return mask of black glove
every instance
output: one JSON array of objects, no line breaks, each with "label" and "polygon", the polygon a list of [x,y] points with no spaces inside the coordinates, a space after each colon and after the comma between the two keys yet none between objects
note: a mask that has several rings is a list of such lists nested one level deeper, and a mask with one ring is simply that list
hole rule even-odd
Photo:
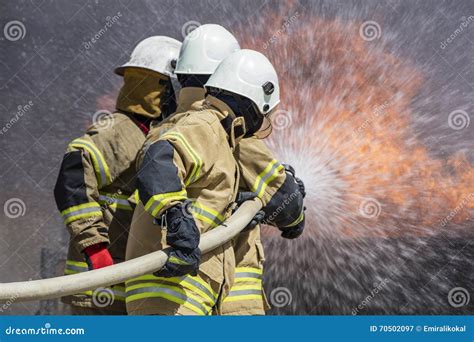
[{"label": "black glove", "polygon": [[302,234],[304,230],[304,226],[296,226],[298,227],[293,227],[288,229],[282,230],[281,237],[285,238],[286,239],[294,239],[298,237]]},{"label": "black glove", "polygon": [[261,210],[260,210],[247,225],[242,231],[243,232],[249,231],[251,230],[264,221],[265,217],[265,212]]},{"label": "black glove", "polygon": [[199,268],[201,253],[199,249],[200,233],[193,217],[185,212],[186,209],[184,204],[180,204],[168,209],[165,214],[167,230],[167,244],[174,248],[170,251],[168,261],[161,270],[154,273],[156,276],[169,277],[175,277],[182,276],[187,274],[196,275]]},{"label": "black glove", "polygon": [[243,203],[248,200],[251,200],[257,197],[257,194],[253,192],[247,191],[239,191],[236,198],[235,203],[237,204],[237,208],[238,207]]},{"label": "black glove", "polygon": [[[300,222],[296,225],[292,227],[288,228],[280,228],[281,233],[282,232],[281,236],[286,239],[294,239],[298,237],[303,233],[305,225],[305,218],[304,216],[301,222]],[[303,210],[306,210],[305,206]]]},{"label": "black glove", "polygon": [[201,256],[201,252],[198,247],[190,252],[184,252],[178,249],[174,249],[170,251],[168,255],[168,259],[165,265],[158,271],[154,273],[155,276],[162,277],[178,277],[188,275],[196,276],[199,266]]},{"label": "black glove", "polygon": [[291,165],[287,164],[281,164],[283,165],[286,172],[291,174],[297,184],[301,194],[302,194],[303,198],[306,196],[305,187],[303,182],[300,178],[296,177],[294,168]]},{"label": "black glove", "polygon": [[[243,203],[248,200],[251,200],[257,197],[256,193],[247,191],[242,191],[238,193],[235,201],[237,205],[237,208]],[[248,231],[254,228],[264,220],[265,216],[265,212],[261,211],[260,210],[242,231],[243,232]]]}]

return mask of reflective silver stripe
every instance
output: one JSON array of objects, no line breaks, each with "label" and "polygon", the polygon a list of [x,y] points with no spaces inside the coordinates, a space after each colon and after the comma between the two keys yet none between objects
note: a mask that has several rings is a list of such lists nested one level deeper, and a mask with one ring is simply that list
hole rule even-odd
[{"label": "reflective silver stripe", "polygon": [[227,297],[232,297],[246,295],[261,295],[263,291],[259,290],[236,290],[232,291],[232,289]]},{"label": "reflective silver stripe", "polygon": [[112,288],[113,291],[115,296],[120,297],[126,298],[124,297],[126,297],[126,293],[125,292],[120,290],[116,290]]},{"label": "reflective silver stripe", "polygon": [[186,197],[186,191],[184,190],[180,190],[180,191],[168,193],[161,194],[157,194],[151,197],[150,199],[145,206],[145,210],[146,210],[152,215],[156,215],[155,210],[159,207],[160,210],[169,203],[169,202],[178,200],[179,201],[184,200]]},{"label": "reflective silver stripe", "polygon": [[84,272],[88,271],[88,267],[82,267],[73,265],[69,265],[67,264],[65,268],[65,269],[79,272]]},{"label": "reflective silver stripe", "polygon": [[213,215],[209,212],[202,208],[198,207],[192,206],[192,210],[196,212],[196,213],[206,217],[210,219],[216,226],[222,223],[224,221],[219,220],[216,216]]},{"label": "reflective silver stripe", "polygon": [[161,201],[157,200],[156,199],[155,204],[154,202],[148,211],[150,214],[153,213],[157,206],[160,205]]},{"label": "reflective silver stripe", "polygon": [[64,220],[66,220],[71,217],[87,213],[97,212],[101,212],[101,211],[100,207],[89,207],[91,208],[86,208],[80,209],[64,214],[63,215]]},{"label": "reflective silver stripe", "polygon": [[131,206],[128,200],[126,199],[119,198],[115,197],[111,197],[106,195],[100,194],[99,197],[99,201],[103,201],[109,204],[114,203],[120,204],[121,205],[126,206],[131,208]]},{"label": "reflective silver stripe", "polygon": [[141,288],[129,291],[127,291],[127,297],[129,297],[133,295],[144,293],[164,293],[169,295],[180,299],[184,301],[184,302],[188,302],[197,307],[204,313],[208,313],[208,310],[207,310],[198,302],[191,298],[190,298],[183,294],[178,292],[171,289],[160,287],[144,287],[146,288]]},{"label": "reflective silver stripe", "polygon": [[258,194],[259,194],[263,186],[269,184],[266,184],[266,180],[272,176],[276,170],[280,165],[279,161],[278,163],[277,161],[271,168],[264,176],[260,178],[257,188],[254,192]]},{"label": "reflective silver stripe", "polygon": [[209,299],[213,299],[212,304],[213,305],[215,304],[216,296],[210,292],[207,288],[198,282],[193,279],[189,277],[182,277],[183,280],[189,283],[198,288],[209,296]]},{"label": "reflective silver stripe", "polygon": [[104,186],[108,184],[107,180],[106,167],[104,164],[106,162],[103,160],[103,156],[96,152],[96,150],[100,152],[95,144],[89,142],[81,139],[78,140],[80,141],[75,140],[70,144],[79,146],[82,145],[88,147],[93,154],[95,159],[99,165],[99,172],[101,177],[100,182],[100,186]]},{"label": "reflective silver stripe", "polygon": [[247,272],[237,272],[235,276],[237,278],[251,278],[262,279],[262,275],[257,273]]}]

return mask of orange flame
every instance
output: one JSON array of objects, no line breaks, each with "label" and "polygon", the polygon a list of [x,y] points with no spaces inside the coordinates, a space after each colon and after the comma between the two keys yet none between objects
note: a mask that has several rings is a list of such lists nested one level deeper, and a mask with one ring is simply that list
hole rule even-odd
[{"label": "orange flame", "polygon": [[[242,47],[254,49],[266,54],[276,67],[280,78],[282,102],[279,108],[292,114],[283,130],[275,129],[268,140],[270,146],[282,160],[292,161],[297,171],[303,169],[303,178],[310,189],[307,201],[307,224],[315,234],[342,234],[348,236],[397,236],[410,232],[425,234],[438,231],[444,227],[460,226],[471,218],[469,211],[474,208],[474,169],[462,153],[448,160],[435,159],[418,139],[412,126],[413,114],[409,104],[423,85],[423,76],[415,66],[386,52],[382,41],[364,41],[359,32],[360,23],[323,19],[286,9],[288,15],[282,18],[281,12],[276,11],[263,18],[257,18],[237,30]],[[377,208],[369,208],[365,214],[364,201],[372,201]],[[317,159],[312,170],[308,170],[308,164]]]}]

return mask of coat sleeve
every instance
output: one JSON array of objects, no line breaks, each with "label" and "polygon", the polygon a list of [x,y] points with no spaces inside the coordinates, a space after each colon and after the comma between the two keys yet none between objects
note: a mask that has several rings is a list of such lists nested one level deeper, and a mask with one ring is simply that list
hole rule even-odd
[{"label": "coat sleeve", "polygon": [[255,193],[262,200],[266,219],[268,223],[279,228],[286,228],[295,227],[304,221],[303,197],[292,175],[285,172],[283,165],[277,160],[266,146],[262,140],[254,138],[248,138],[241,141],[236,152],[236,156],[242,175],[242,179],[247,186],[249,190]]},{"label": "coat sleeve", "polygon": [[137,175],[137,186],[140,199],[145,206],[145,210],[155,217],[160,217],[167,209],[188,198],[186,188],[206,175],[214,164],[217,157],[209,147],[217,143],[217,136],[211,126],[205,122],[197,122],[192,120],[183,122],[165,133],[155,141],[150,142],[146,150]]},{"label": "coat sleeve", "polygon": [[68,147],[60,168],[59,175],[54,190],[54,194],[57,207],[71,235],[72,244],[80,251],[91,245],[109,242],[107,227],[103,220],[103,214],[99,202],[99,188],[111,182],[110,173],[102,154],[91,139],[86,135],[71,142]]}]

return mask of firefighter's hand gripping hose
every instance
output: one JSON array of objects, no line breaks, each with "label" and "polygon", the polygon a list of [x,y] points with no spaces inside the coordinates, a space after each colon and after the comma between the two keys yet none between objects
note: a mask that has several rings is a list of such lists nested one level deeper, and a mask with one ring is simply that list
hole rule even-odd
[{"label": "firefighter's hand gripping hose", "polygon": [[[158,251],[118,264],[87,272],[47,279],[0,284],[0,304],[15,298],[15,302],[19,302],[57,298],[120,283],[132,278],[155,272],[162,268],[168,258],[166,251]],[[262,206],[260,199],[244,202],[238,209],[225,223],[202,235],[199,247],[203,255],[230,240],[239,234],[255,216]]]},{"label": "firefighter's hand gripping hose", "polygon": [[174,249],[170,251],[168,261],[159,271],[153,274],[159,277],[177,277],[189,274],[196,277],[198,271],[201,254],[199,247],[200,235],[199,230],[192,216],[184,214],[186,208],[180,204],[168,209],[165,215],[166,220],[167,234],[166,233],[167,244]]}]

